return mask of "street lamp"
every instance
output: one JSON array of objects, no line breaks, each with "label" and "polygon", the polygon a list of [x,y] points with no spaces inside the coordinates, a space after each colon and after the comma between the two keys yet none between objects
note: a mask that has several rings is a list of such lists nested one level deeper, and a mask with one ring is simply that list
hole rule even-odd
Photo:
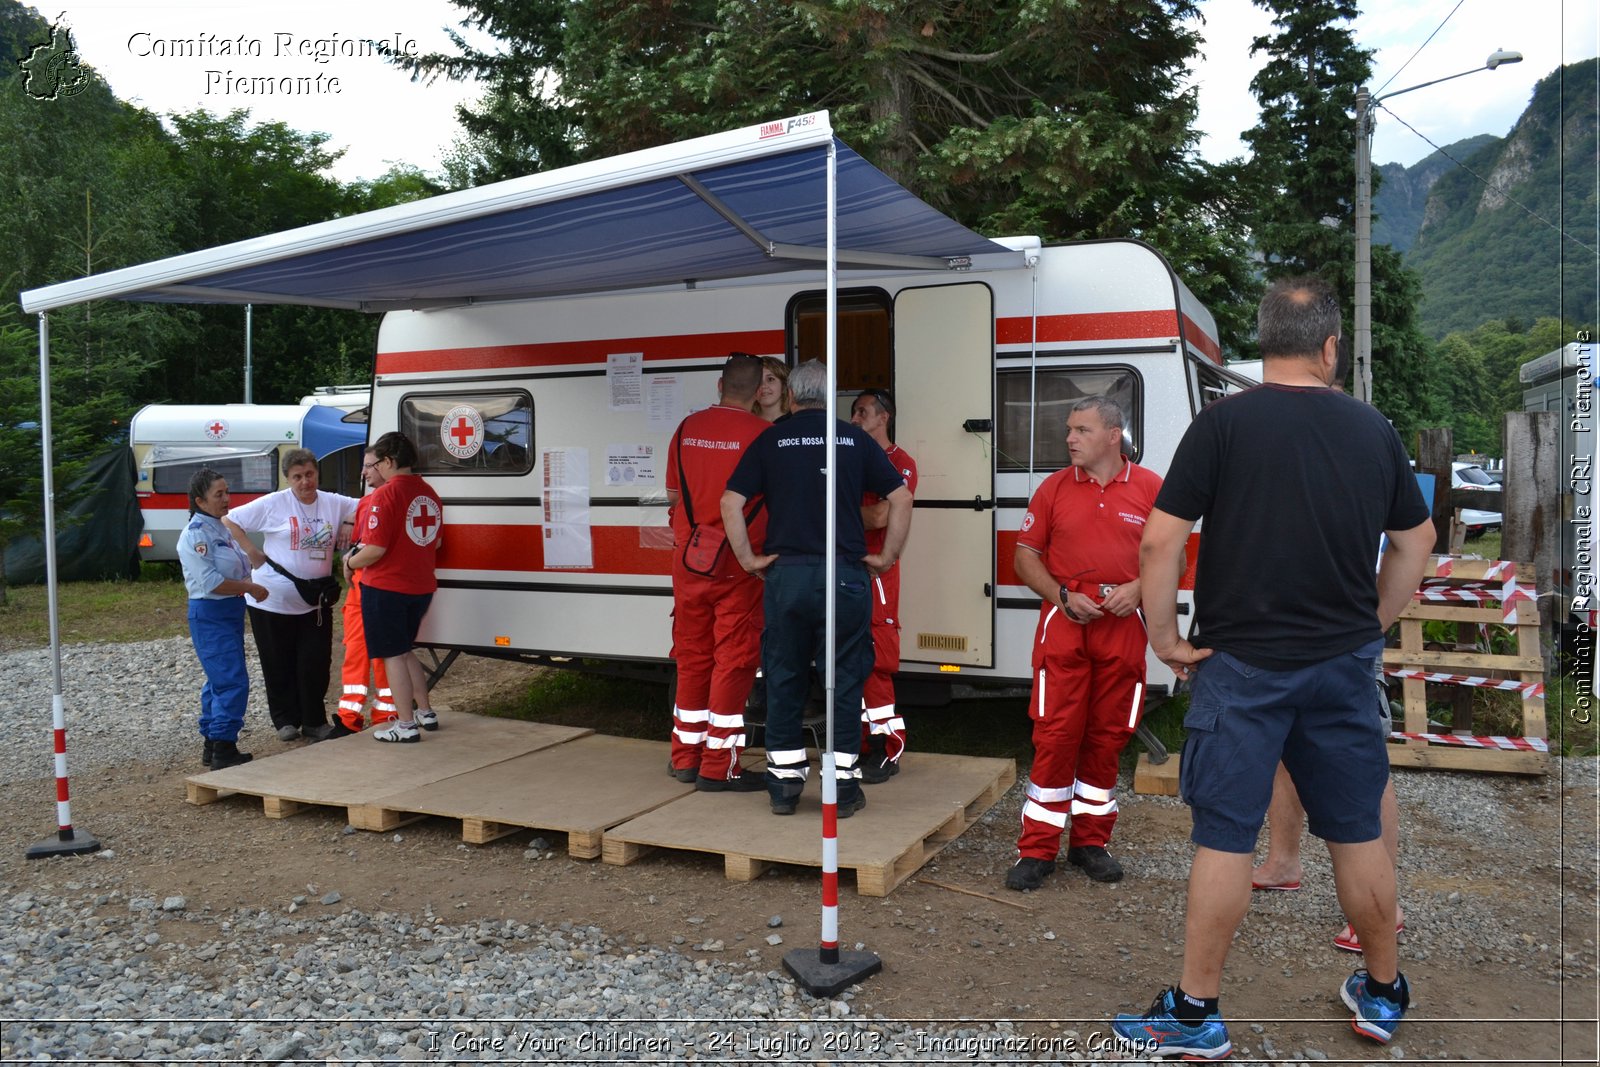
[{"label": "street lamp", "polygon": [[1365,86],[1358,88],[1356,100],[1357,145],[1356,152],[1354,346],[1355,392],[1357,399],[1370,404],[1372,400],[1371,349],[1371,168],[1372,106],[1392,97],[1485,70],[1494,70],[1501,65],[1521,62],[1523,57],[1519,52],[1499,50],[1490,55],[1483,66],[1392,92],[1373,99]]}]

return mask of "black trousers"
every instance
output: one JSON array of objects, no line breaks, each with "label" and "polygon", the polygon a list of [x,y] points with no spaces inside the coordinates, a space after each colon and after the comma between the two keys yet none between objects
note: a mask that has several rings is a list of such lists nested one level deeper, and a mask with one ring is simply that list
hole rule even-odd
[{"label": "black trousers", "polygon": [[291,726],[302,729],[326,725],[326,698],[330,677],[332,625],[332,611],[325,610],[296,615],[271,612],[251,605],[248,612],[262,670],[271,720],[274,728]]}]

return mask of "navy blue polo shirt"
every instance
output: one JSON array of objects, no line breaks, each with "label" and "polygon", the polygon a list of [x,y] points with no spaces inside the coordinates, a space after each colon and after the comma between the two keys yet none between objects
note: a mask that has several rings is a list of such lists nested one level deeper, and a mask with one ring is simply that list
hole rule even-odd
[{"label": "navy blue polo shirt", "polygon": [[[822,556],[825,550],[825,409],[802,409],[773,423],[745,450],[726,487],[748,499],[764,495],[769,518],[763,552],[783,556]],[[836,454],[838,467],[836,485],[838,524],[836,547],[839,557],[858,561],[866,555],[865,534],[860,508],[863,491],[885,497],[905,484],[904,479],[871,436],[849,423],[838,419]]]}]

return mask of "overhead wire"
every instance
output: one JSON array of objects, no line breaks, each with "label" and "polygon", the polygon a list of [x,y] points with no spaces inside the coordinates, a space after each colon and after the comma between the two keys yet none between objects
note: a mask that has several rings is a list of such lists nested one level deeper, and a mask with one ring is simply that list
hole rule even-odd
[{"label": "overhead wire", "polygon": [[1391,75],[1389,79],[1372,94],[1375,97],[1379,96],[1387,86],[1393,82],[1428,45],[1444,27],[1466,0],[1457,0],[1455,7],[1450,11],[1436,28],[1404,63]]}]

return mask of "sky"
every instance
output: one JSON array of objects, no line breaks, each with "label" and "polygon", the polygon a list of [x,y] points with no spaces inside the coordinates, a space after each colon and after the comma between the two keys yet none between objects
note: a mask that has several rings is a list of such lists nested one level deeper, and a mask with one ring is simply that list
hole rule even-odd
[{"label": "sky", "polygon": [[[342,181],[377,177],[398,161],[435,173],[456,135],[454,107],[477,96],[477,87],[442,80],[420,85],[376,56],[349,54],[352,46],[365,39],[415,53],[450,49],[444,27],[459,25],[461,11],[446,0],[279,0],[156,0],[136,4],[120,0],[33,2],[46,18],[64,17],[83,60],[96,68],[119,97],[161,114],[203,107],[218,113],[247,107],[255,120],[281,121],[298,130],[328,132],[331,147],[345,152],[332,173]],[[1441,146],[1482,132],[1504,136],[1527,105],[1536,82],[1559,66],[1594,56],[1600,48],[1596,3],[1586,0],[1367,0],[1373,11],[1356,20],[1356,41],[1376,51],[1373,85],[1375,96],[1478,67],[1498,48],[1522,52],[1524,62],[1429,87],[1388,102],[1387,108]],[[1246,152],[1238,134],[1255,123],[1256,108],[1247,84],[1260,64],[1249,56],[1250,40],[1271,32],[1270,18],[1247,0],[1200,0],[1205,58],[1193,75],[1200,94],[1201,155],[1216,162]],[[1373,160],[1414,164],[1434,148],[1382,110],[1377,113]],[[299,92],[262,95],[249,91],[263,81],[282,86],[284,79]],[[1412,60],[1412,56],[1442,22],[1445,28]]]}]

